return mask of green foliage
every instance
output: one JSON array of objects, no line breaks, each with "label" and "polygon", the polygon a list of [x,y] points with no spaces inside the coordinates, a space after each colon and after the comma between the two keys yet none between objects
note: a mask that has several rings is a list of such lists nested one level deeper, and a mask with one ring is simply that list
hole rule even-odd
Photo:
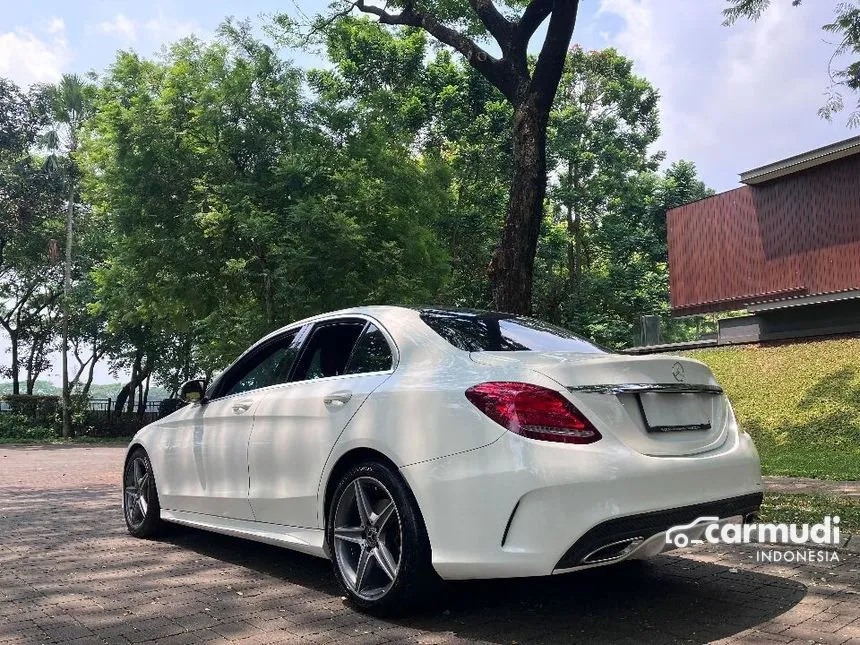
[{"label": "green foliage", "polygon": [[[12,101],[0,113],[29,114],[37,125],[17,128],[6,140],[31,142],[49,126],[53,145],[69,154],[57,157],[57,201],[41,199],[51,235],[62,236],[62,200],[70,179],[83,185],[76,221],[71,324],[72,351],[82,365],[71,372],[77,393],[127,402],[151,384],[163,385],[169,395],[186,379],[220,370],[260,336],[286,323],[317,312],[370,303],[434,303],[489,308],[493,301],[487,269],[500,241],[514,168],[511,102],[479,72],[447,50],[431,49],[429,36],[421,29],[384,30],[371,20],[342,17],[323,30],[330,67],[303,73],[252,34],[249,24],[226,22],[211,43],[184,38],[151,60],[125,51],[93,86],[69,76],[56,88]],[[661,173],[652,147],[658,135],[658,92],[645,80],[632,73],[632,62],[613,50],[587,52],[577,49],[570,51],[548,131],[552,183],[537,255],[533,306],[537,314],[615,348],[635,343],[642,313],[658,314],[666,319],[666,340],[686,340],[695,324],[669,320],[665,210],[708,193],[691,163],[679,162]],[[131,371],[130,381],[108,393],[90,385],[92,362],[106,357],[115,371]],[[460,15],[471,10],[466,4],[438,2],[432,10]],[[30,234],[26,257],[39,258],[46,240]],[[514,2],[504,10],[512,12],[526,4]]]},{"label": "green foliage", "polygon": [[[641,220],[641,213],[636,212],[636,200],[643,197],[641,177],[656,170],[663,153],[652,154],[649,150],[659,136],[658,94],[648,82],[632,73],[632,62],[612,49],[586,52],[577,46],[569,53],[550,122],[548,153],[553,180],[549,192],[554,222],[564,225],[567,235],[563,258],[556,258],[555,271],[544,275],[550,283],[542,288],[556,296],[545,303],[545,315],[609,345],[627,344],[631,339],[622,321],[629,316],[605,302],[617,294],[619,303],[642,306],[641,300],[631,300],[629,290],[634,281],[643,287],[649,278],[644,275],[654,263],[650,253],[641,254],[643,238],[652,236],[648,229],[652,222]],[[619,241],[634,249],[619,248]],[[541,254],[548,248],[542,243]]]},{"label": "green foliage", "polygon": [[315,70],[309,73],[309,84],[319,93],[321,106],[332,123],[348,123],[368,131],[380,129],[397,139],[406,149],[417,152],[440,207],[431,232],[448,253],[447,278],[432,296],[437,303],[470,306],[491,306],[491,297],[486,271],[498,240],[508,198],[511,162],[510,123],[513,111],[498,91],[473,69],[455,61],[447,50],[430,57],[424,32],[405,28],[399,33],[380,30],[374,22],[364,19],[342,19],[327,30],[327,50],[334,67],[328,70]]},{"label": "green foliage", "polygon": [[56,430],[45,425],[34,424],[27,416],[10,412],[0,412],[0,443],[33,442],[49,441],[57,438],[58,434]]},{"label": "green foliage", "polygon": [[34,153],[42,132],[50,122],[50,100],[45,88],[36,87],[24,92],[5,79],[0,79],[0,325],[8,337],[11,348],[10,365],[1,372],[11,377],[18,388],[22,364],[28,366],[28,377],[44,369],[46,351],[52,335],[53,320],[60,288],[59,245],[63,224],[60,213],[65,191],[64,181],[54,168]]},{"label": "green foliage", "polygon": [[749,347],[691,352],[690,356],[707,363],[725,389],[735,408],[741,427],[750,433],[757,443],[765,474],[852,480],[860,479],[860,339],[854,338],[765,347]]},{"label": "green foliage", "polygon": [[586,52],[578,48],[570,52],[550,122],[549,155],[553,179],[550,192],[550,216],[539,244],[535,310],[541,316],[567,326],[607,347],[623,347],[639,343],[640,317],[646,313],[662,317],[665,342],[689,339],[697,330],[697,320],[677,321],[671,318],[668,299],[668,266],[665,218],[668,209],[711,194],[697,177],[694,164],[684,161],[673,164],[661,175],[655,171],[664,153],[651,151],[659,135],[658,93],[646,80],[632,74],[632,62],[612,49]]},{"label": "green foliage", "polygon": [[147,61],[123,52],[104,80],[93,135],[87,145],[87,190],[109,241],[107,256],[93,272],[98,300],[95,309],[107,314],[109,328],[126,334],[149,360],[167,355],[166,348],[186,346],[187,351],[156,367],[164,381],[222,367],[259,336],[292,320],[321,311],[365,303],[429,301],[444,280],[445,256],[431,229],[446,205],[446,194],[437,187],[434,167],[411,154],[401,134],[329,97],[313,104],[302,95],[302,75],[264,44],[252,38],[248,26],[228,23],[212,45],[189,38],[173,46],[162,61]]}]

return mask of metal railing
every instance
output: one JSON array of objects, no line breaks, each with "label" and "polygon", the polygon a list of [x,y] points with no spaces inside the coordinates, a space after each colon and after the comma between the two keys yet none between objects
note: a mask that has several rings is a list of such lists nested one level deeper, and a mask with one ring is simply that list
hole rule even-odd
[{"label": "metal railing", "polygon": [[[96,398],[88,400],[87,410],[94,413],[103,414],[108,417],[118,414],[115,410],[116,400],[111,398]],[[147,401],[143,413],[144,417],[155,419],[159,417],[159,407],[162,401]],[[133,404],[131,414],[137,414],[138,408],[136,399]],[[127,414],[128,406],[126,402],[123,410],[123,414]]]}]

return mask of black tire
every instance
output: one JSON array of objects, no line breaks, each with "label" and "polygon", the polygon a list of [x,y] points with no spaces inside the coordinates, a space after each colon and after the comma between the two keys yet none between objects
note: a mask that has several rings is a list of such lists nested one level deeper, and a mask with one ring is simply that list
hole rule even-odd
[{"label": "black tire", "polygon": [[[424,524],[413,495],[398,473],[385,464],[377,461],[368,461],[353,467],[341,477],[333,493],[326,524],[326,538],[335,576],[345,596],[358,609],[379,616],[399,615],[429,604],[441,586],[441,581],[432,566],[430,544]],[[365,490],[369,510],[367,527],[359,516],[356,487]],[[380,589],[359,581],[360,589],[355,590],[362,555],[366,552],[372,555],[367,556],[362,580],[375,577]],[[387,510],[386,495],[393,503],[394,511],[379,529],[378,535],[371,523],[373,517],[382,518]],[[395,556],[400,545],[396,568],[389,566],[394,558],[381,555]],[[394,537],[394,527],[399,529],[400,540]],[[354,525],[354,536],[344,527]],[[336,526],[341,537],[335,537]],[[390,571],[395,572],[392,580]]]},{"label": "black tire", "polygon": [[[150,538],[156,536],[163,527],[163,523],[160,518],[160,507],[155,479],[151,463],[146,451],[139,447],[133,450],[127,458],[123,472],[123,513],[129,533],[135,537],[142,538]],[[141,487],[143,475],[146,479]]]}]

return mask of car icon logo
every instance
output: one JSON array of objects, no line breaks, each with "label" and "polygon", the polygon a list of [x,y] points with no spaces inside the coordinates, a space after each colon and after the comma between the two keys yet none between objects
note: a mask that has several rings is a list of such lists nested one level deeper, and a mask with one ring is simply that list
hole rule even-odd
[{"label": "car icon logo", "polygon": [[683,525],[674,526],[667,530],[665,537],[666,544],[671,544],[678,548],[684,548],[692,544],[700,544],[704,541],[700,539],[691,539],[685,532],[695,527],[713,524],[719,522],[719,518],[714,516],[700,517],[687,524]]},{"label": "car icon logo", "polygon": [[679,362],[675,362],[673,366],[672,373],[674,377],[677,382],[685,382],[685,370],[683,365]]}]

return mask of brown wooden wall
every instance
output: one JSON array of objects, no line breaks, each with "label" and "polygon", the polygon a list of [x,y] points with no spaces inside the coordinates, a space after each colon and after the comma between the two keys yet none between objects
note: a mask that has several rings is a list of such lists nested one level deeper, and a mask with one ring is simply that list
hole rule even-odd
[{"label": "brown wooden wall", "polygon": [[738,309],[746,305],[786,296],[823,294],[860,288],[860,154],[756,186],[746,186],[671,210],[667,216],[671,302],[673,313],[680,315]]}]

